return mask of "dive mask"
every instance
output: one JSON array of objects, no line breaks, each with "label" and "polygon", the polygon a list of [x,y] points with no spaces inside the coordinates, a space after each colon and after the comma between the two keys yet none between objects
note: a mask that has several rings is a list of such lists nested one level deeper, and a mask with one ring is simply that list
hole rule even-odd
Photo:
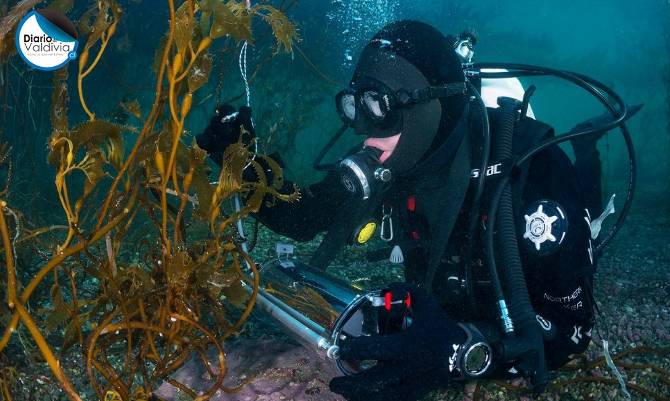
[{"label": "dive mask", "polygon": [[[465,91],[465,83],[461,82],[410,90],[402,88],[394,91],[381,82],[368,77],[363,83],[356,82],[336,95],[336,106],[341,119],[347,125],[361,128],[361,123],[371,125],[377,128],[385,129],[394,134],[402,128],[402,115],[399,111],[404,108],[414,104],[427,102],[431,100],[457,95],[462,95]],[[360,131],[364,132],[365,128],[363,127]]]}]

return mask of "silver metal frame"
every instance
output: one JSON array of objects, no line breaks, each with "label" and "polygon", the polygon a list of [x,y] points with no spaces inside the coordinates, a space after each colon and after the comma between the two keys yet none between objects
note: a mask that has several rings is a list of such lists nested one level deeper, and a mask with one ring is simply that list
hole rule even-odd
[{"label": "silver metal frame", "polygon": [[[302,266],[301,275],[310,287],[316,290],[325,297],[332,299],[335,310],[339,311],[339,315],[330,328],[324,327],[273,295],[260,288],[257,294],[257,306],[271,317],[290,335],[306,347],[317,352],[320,356],[335,360],[338,368],[345,376],[357,373],[346,366],[346,361],[339,360],[339,350],[338,341],[342,338],[344,328],[353,316],[367,303],[373,306],[379,306],[374,302],[378,301],[380,291],[374,291],[363,294],[358,293],[353,288],[349,291],[340,284],[331,280],[327,276],[319,274],[306,266]],[[282,260],[274,259],[261,265],[259,271],[275,268],[282,268]],[[252,286],[245,282],[241,284],[250,295],[253,291]],[[300,263],[296,261],[291,261],[296,263],[296,268],[300,269]]]},{"label": "silver metal frame", "polygon": [[352,171],[356,176],[359,180],[363,194],[362,193],[364,201],[369,198],[371,193],[371,189],[370,184],[366,176],[359,166],[355,163],[349,159],[344,159],[340,165],[346,167]]},{"label": "silver metal frame", "polygon": [[[465,376],[475,378],[480,376],[487,372],[492,362],[492,355],[493,351],[491,347],[488,343],[480,341],[469,346],[465,352],[463,356],[462,361],[461,371]],[[487,350],[487,360],[483,368],[474,373],[466,369],[467,361],[469,356],[473,350],[481,346],[485,347]]]}]

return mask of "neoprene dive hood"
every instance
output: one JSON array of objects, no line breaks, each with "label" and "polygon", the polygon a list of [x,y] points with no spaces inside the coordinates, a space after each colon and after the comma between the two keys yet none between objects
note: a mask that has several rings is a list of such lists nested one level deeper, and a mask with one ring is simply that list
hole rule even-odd
[{"label": "neoprene dive hood", "polygon": [[453,50],[451,42],[440,32],[430,25],[416,21],[400,21],[388,25],[376,34],[363,50],[354,72],[349,88],[338,95],[337,106],[344,121],[354,128],[356,133],[372,137],[388,137],[400,133],[400,139],[392,155],[385,161],[384,166],[396,174],[403,174],[414,166],[434,148],[440,144],[461,115],[466,102],[465,91],[465,78],[460,58]]}]

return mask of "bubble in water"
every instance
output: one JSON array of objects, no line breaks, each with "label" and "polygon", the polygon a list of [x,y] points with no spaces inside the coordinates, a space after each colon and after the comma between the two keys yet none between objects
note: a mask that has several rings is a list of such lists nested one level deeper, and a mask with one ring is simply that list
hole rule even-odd
[{"label": "bubble in water", "polygon": [[337,30],[341,33],[341,42],[345,50],[343,54],[344,59],[343,66],[350,67],[353,60],[353,54],[357,53],[370,38],[375,33],[382,27],[392,21],[396,20],[400,8],[399,4],[401,0],[338,0],[332,2],[333,10],[328,13],[332,23],[338,24]]}]

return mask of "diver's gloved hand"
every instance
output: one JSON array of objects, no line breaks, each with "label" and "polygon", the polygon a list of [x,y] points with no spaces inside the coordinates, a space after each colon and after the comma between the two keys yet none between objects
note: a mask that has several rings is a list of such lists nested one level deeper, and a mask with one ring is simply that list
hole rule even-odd
[{"label": "diver's gloved hand", "polygon": [[[223,154],[226,148],[230,145],[237,142],[241,139],[245,144],[249,144],[253,141],[255,134],[251,116],[251,110],[248,106],[243,106],[237,111],[229,104],[217,106],[215,113],[206,129],[201,134],[196,136],[196,141],[199,147],[208,152],[213,161],[220,165],[222,164]],[[244,135],[242,128],[247,132]]]},{"label": "diver's gloved hand", "polygon": [[395,284],[389,287],[393,305],[404,304],[410,311],[412,321],[409,327],[393,334],[365,337],[350,338],[340,341],[340,358],[346,360],[378,360],[377,365],[356,375],[334,378],[330,383],[331,390],[342,395],[349,400],[383,401],[400,400],[406,401],[419,399],[433,389],[446,384],[453,375],[455,351],[466,339],[465,331],[447,316],[436,301],[422,289],[408,284]]}]

